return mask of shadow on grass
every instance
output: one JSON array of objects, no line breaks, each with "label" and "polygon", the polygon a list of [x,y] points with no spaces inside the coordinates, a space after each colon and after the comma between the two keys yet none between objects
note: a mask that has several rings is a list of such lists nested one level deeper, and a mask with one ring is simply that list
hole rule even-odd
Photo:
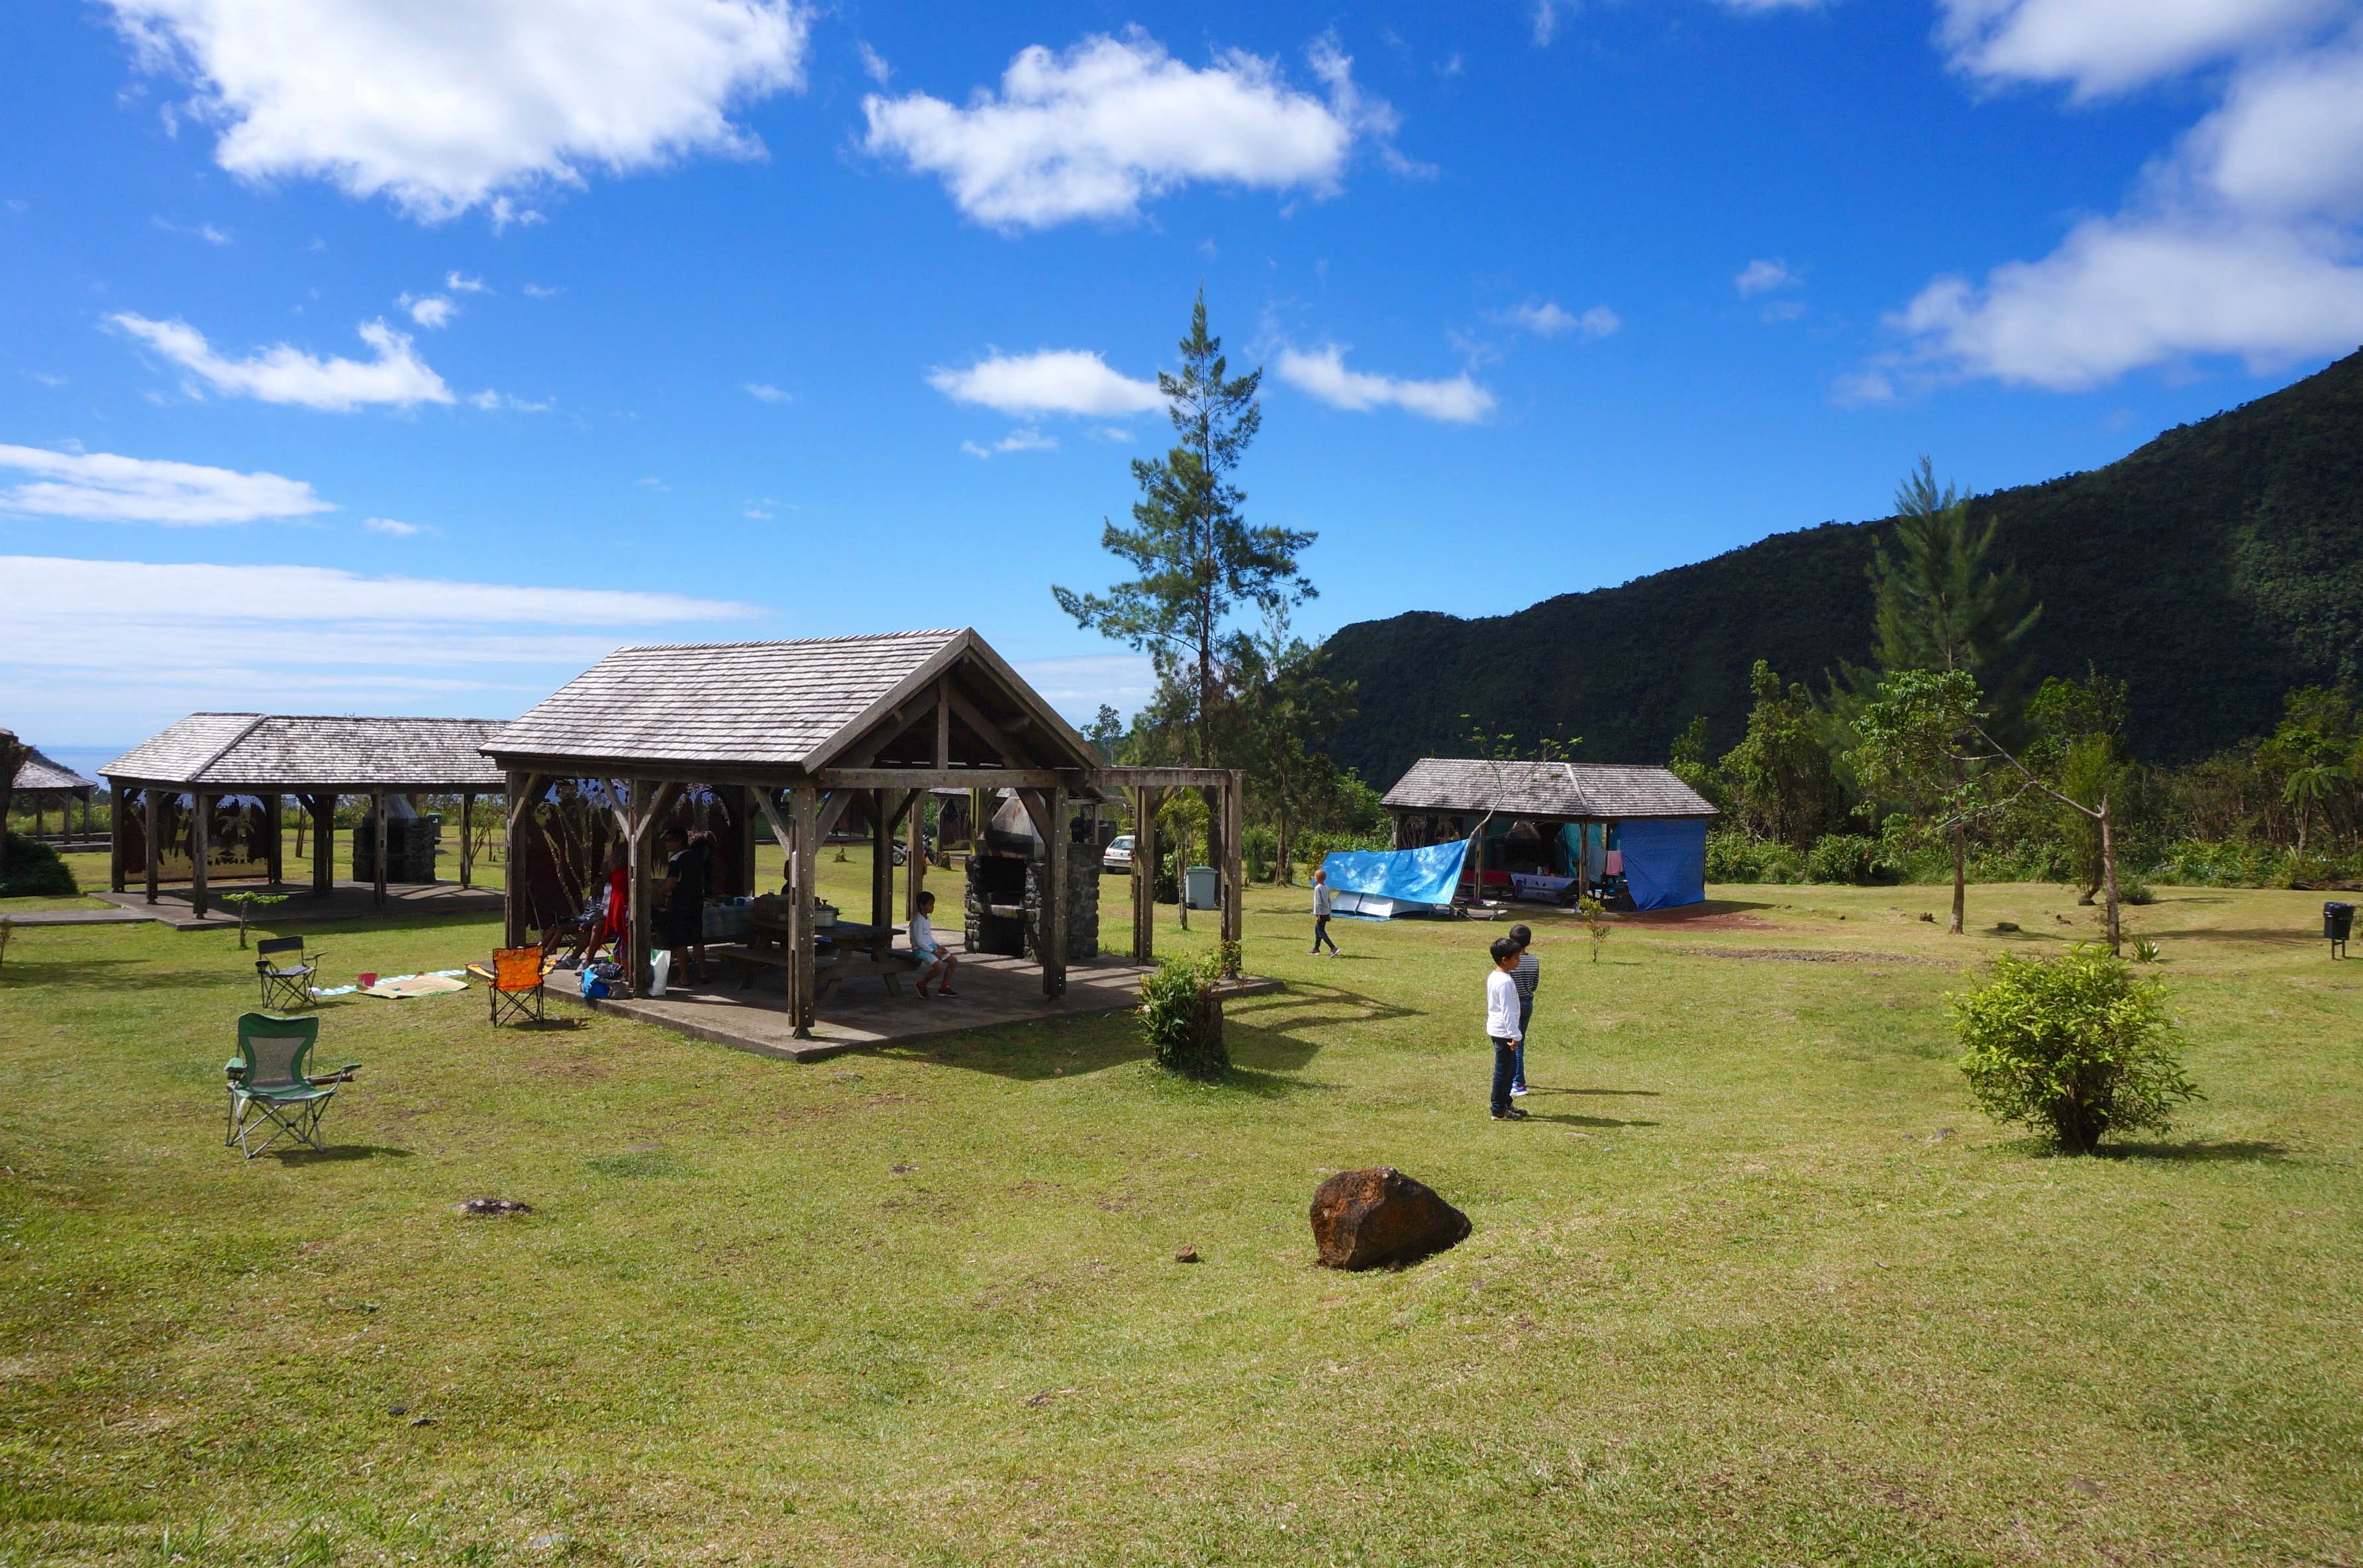
[{"label": "shadow on grass", "polygon": [[269,1150],[270,1154],[283,1165],[292,1166],[349,1162],[383,1158],[412,1158],[413,1150],[391,1146],[358,1144],[334,1144],[322,1151],[301,1148]]},{"label": "shadow on grass", "polygon": [[1660,1098],[1660,1091],[1632,1089],[1556,1088],[1535,1088],[1530,1092],[1537,1095],[1570,1095],[1592,1097],[1617,1097]]},{"label": "shadow on grass", "polygon": [[2191,1163],[2280,1163],[2290,1158],[2290,1152],[2282,1145],[2264,1140],[2224,1140],[2185,1143],[2136,1143],[2103,1144],[2097,1152],[2098,1157]]},{"label": "shadow on grass", "polygon": [[1635,1128],[1653,1128],[1662,1125],[1659,1121],[1648,1120],[1629,1120],[1578,1115],[1551,1113],[1528,1110],[1528,1119],[1532,1121],[1593,1129]]},{"label": "shadow on grass", "polygon": [[70,961],[29,961],[13,956],[0,971],[0,983],[12,988],[101,989],[157,993],[176,988],[212,988],[227,984],[241,987],[251,996],[256,980],[251,966],[197,969],[161,969],[144,958],[87,958]]}]

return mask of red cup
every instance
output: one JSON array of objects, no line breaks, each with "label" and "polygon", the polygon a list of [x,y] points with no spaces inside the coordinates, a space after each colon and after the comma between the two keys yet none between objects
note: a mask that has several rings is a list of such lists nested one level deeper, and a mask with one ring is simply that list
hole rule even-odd
[{"label": "red cup", "polygon": [[365,988],[375,985],[379,977],[377,972],[363,972],[357,977],[358,984],[361,988]]}]

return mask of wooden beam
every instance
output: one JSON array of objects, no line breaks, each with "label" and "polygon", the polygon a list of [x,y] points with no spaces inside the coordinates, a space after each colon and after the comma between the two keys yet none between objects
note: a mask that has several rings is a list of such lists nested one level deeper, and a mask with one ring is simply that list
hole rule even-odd
[{"label": "wooden beam", "polygon": [[1114,789],[1127,788],[1222,788],[1233,769],[1113,766],[1091,770],[1087,778],[1093,785]]},{"label": "wooden beam", "polygon": [[1043,903],[1042,982],[1045,999],[1056,1000],[1063,997],[1067,988],[1067,905],[1071,862],[1065,820],[1069,797],[1063,788],[1054,788],[1044,801],[1050,825],[1044,836],[1048,856]]},{"label": "wooden beam", "polygon": [[949,753],[950,692],[949,674],[938,678],[934,712],[935,723],[934,761],[937,768],[948,768],[952,765]]},{"label": "wooden beam", "polygon": [[1005,767],[1015,765],[1021,755],[1002,729],[957,690],[947,686],[947,692],[954,713],[983,740]]},{"label": "wooden beam", "polygon": [[1133,959],[1139,963],[1154,963],[1155,897],[1157,861],[1156,813],[1161,792],[1155,788],[1145,787],[1135,790],[1135,823],[1132,884],[1133,906]]},{"label": "wooden beam", "polygon": [[810,1038],[815,1013],[815,883],[821,804],[817,790],[808,786],[793,790],[793,850],[791,856],[792,894],[789,903],[788,955],[792,1031],[796,1038]]},{"label": "wooden beam", "polygon": [[527,882],[518,824],[538,793],[537,776],[521,770],[508,770],[505,803],[504,898],[504,946],[514,948],[525,945],[527,928]]},{"label": "wooden beam", "polygon": [[1047,843],[1053,835],[1048,801],[1043,790],[1022,789],[1016,791],[1017,798],[1034,826],[1037,839]]},{"label": "wooden beam", "polygon": [[268,881],[274,888],[282,881],[283,869],[283,796],[273,793],[264,797],[266,825],[266,869]]},{"label": "wooden beam", "polygon": [[795,848],[793,831],[782,816],[773,799],[773,791],[767,788],[749,787],[760,813],[783,853],[783,881],[792,888]]},{"label": "wooden beam", "polygon": [[908,825],[905,831],[906,855],[904,871],[904,917],[906,923],[917,915],[919,895],[924,889],[927,861],[925,846],[926,790],[914,790],[907,794],[904,809],[908,814]]},{"label": "wooden beam", "polygon": [[202,918],[208,911],[209,798],[204,792],[194,792],[193,796],[194,812],[192,823],[192,905],[194,913]]},{"label": "wooden beam", "polygon": [[[837,756],[838,766],[855,767],[868,767],[881,750],[910,733],[939,709],[939,690],[932,689],[885,715],[871,731]],[[935,728],[941,730],[943,723],[939,720]]]},{"label": "wooden beam", "polygon": [[852,789],[847,788],[835,790],[820,797],[815,823],[815,844],[835,830],[853,795]]},{"label": "wooden beam", "polygon": [[[112,793],[110,815],[110,889],[118,895],[127,889],[127,857],[125,834],[127,811],[124,790],[117,787]],[[87,825],[88,802],[85,799],[85,825]]]},{"label": "wooden beam", "polygon": [[463,889],[471,886],[472,871],[472,812],[476,797],[473,791],[463,791],[460,798],[460,885]]},{"label": "wooden beam", "polygon": [[311,812],[314,861],[313,871],[313,890],[316,897],[327,897],[333,893],[335,843],[334,817],[338,797],[333,793],[313,795],[307,798],[307,809]]},{"label": "wooden beam", "polygon": [[871,908],[869,922],[872,926],[889,925],[893,893],[893,869],[891,855],[892,823],[890,817],[889,792],[883,790],[867,791],[871,802],[872,862],[871,882]]},{"label": "wooden beam", "polygon": [[[1225,883],[1221,927],[1222,939],[1229,954],[1236,955],[1243,937],[1244,860],[1244,773],[1229,769],[1222,795],[1226,830],[1223,867]],[[1224,970],[1231,977],[1238,977],[1238,965],[1235,956],[1226,961]]]},{"label": "wooden beam", "polygon": [[144,789],[145,875],[145,901],[150,905],[159,901],[161,848],[159,838],[161,811],[159,790],[151,786]]},{"label": "wooden beam", "polygon": [[378,789],[372,792],[374,829],[374,874],[373,893],[375,904],[382,908],[386,900],[388,833],[385,790]]},{"label": "wooden beam", "polygon": [[991,790],[1014,789],[1048,790],[1059,782],[1060,775],[1055,769],[885,767],[882,768],[825,768],[815,778],[820,787],[830,790],[881,788],[971,788]]}]

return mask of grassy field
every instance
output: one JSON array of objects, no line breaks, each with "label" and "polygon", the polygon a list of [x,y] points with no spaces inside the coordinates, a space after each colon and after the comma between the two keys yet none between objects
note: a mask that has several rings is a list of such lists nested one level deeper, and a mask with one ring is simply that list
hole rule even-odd
[{"label": "grassy field", "polygon": [[[487,1028],[481,994],[324,1006],[327,1058],[367,1064],[329,1115],[330,1154],[244,1162],[220,1146],[219,1064],[251,988],[233,935],[133,926],[24,930],[0,978],[0,1563],[2335,1563],[2363,1557],[2362,963],[2334,966],[2316,939],[2318,895],[2170,890],[2132,918],[2159,945],[2205,1099],[2167,1141],[2087,1161],[2050,1158],[1969,1108],[1943,1018],[1943,994],[2006,944],[2049,948],[2091,929],[2061,889],[1974,889],[1975,935],[1949,939],[1917,917],[1943,889],[1726,889],[1707,920],[1618,926],[1595,966],[1579,925],[1548,922],[1527,1123],[1486,1119],[1482,924],[1344,925],[1345,958],[1308,958],[1297,892],[1252,893],[1247,959],[1291,989],[1232,1007],[1233,1079],[1200,1088],[1157,1077],[1121,1016],[960,1036],[799,1068],[601,1018],[542,1033]],[[1383,1162],[1430,1181],[1475,1220],[1470,1242],[1412,1270],[1348,1277],[1313,1268],[1305,1205],[1329,1171]],[[457,965],[493,944],[493,922],[318,931],[335,966],[394,971]],[[528,1200],[530,1217],[467,1220],[451,1206],[478,1195]]]}]

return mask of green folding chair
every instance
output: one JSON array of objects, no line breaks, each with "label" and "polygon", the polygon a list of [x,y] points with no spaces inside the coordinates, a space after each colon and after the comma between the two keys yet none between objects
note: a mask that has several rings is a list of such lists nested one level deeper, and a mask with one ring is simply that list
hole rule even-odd
[{"label": "green folding chair", "polygon": [[250,1160],[286,1137],[317,1152],[324,1150],[317,1128],[338,1086],[349,1079],[361,1064],[349,1064],[333,1073],[315,1076],[306,1072],[319,1030],[318,1017],[291,1018],[249,1011],[238,1020],[238,1055],[224,1066],[229,1103],[226,1145],[237,1145]]}]

